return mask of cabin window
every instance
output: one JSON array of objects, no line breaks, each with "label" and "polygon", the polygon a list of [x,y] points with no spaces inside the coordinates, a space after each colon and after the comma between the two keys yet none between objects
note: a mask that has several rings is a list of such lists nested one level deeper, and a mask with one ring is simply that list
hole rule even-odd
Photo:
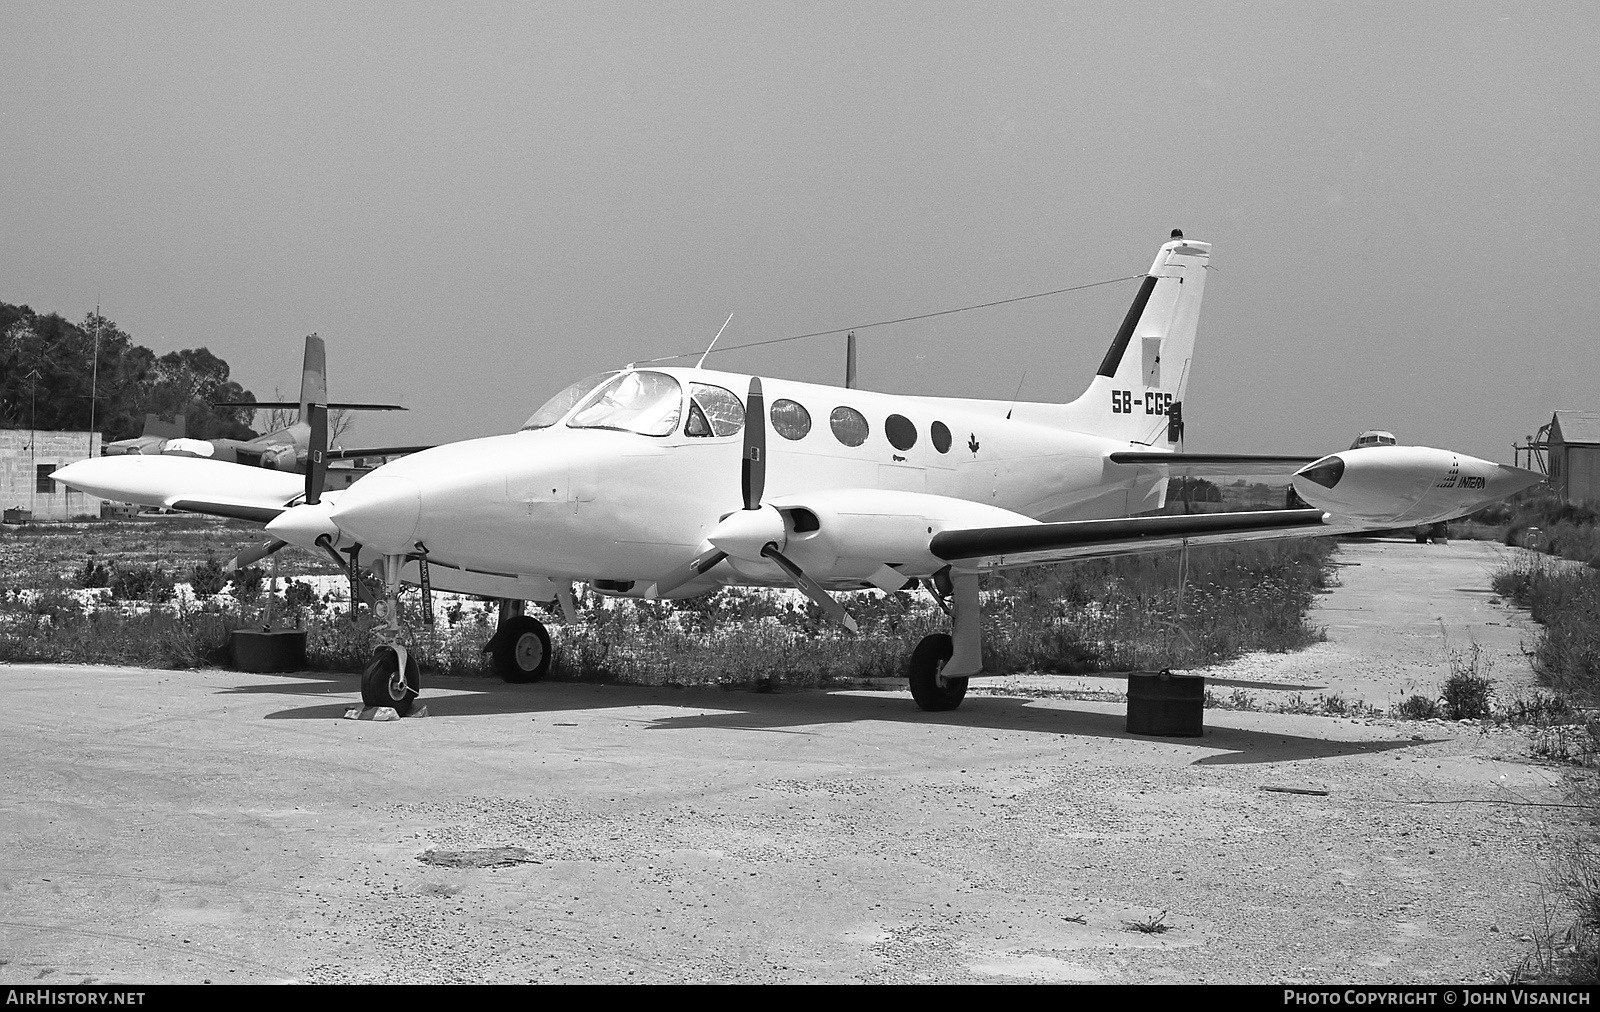
[{"label": "cabin window", "polygon": [[742,429],[744,422],[744,406],[737,396],[725,388],[696,382],[690,384],[690,416],[686,431],[688,436],[728,436],[736,434]]},{"label": "cabin window", "polygon": [[942,421],[934,421],[931,426],[930,433],[934,447],[941,454],[948,452],[952,444],[952,435],[947,426]]},{"label": "cabin window", "polygon": [[617,375],[595,391],[571,417],[567,427],[582,429],[607,429],[633,432],[650,436],[668,436],[677,429],[682,412],[682,387],[671,375],[651,371],[638,371]]},{"label": "cabin window", "polygon": [[812,422],[809,413],[805,407],[794,400],[782,398],[774,401],[770,410],[771,421],[774,429],[780,436],[790,440],[800,440],[810,432]]},{"label": "cabin window", "polygon": [[522,426],[523,430],[546,428],[558,422],[591,391],[616,374],[615,372],[606,372],[589,376],[569,386],[543,404]]},{"label": "cabin window", "polygon": [[886,419],[885,426],[885,434],[891,444],[897,449],[906,451],[916,444],[918,436],[917,428],[905,415],[893,414]]},{"label": "cabin window", "polygon": [[844,406],[834,408],[830,416],[830,426],[837,439],[846,446],[861,446],[866,440],[869,433],[869,425],[863,414],[855,409]]}]

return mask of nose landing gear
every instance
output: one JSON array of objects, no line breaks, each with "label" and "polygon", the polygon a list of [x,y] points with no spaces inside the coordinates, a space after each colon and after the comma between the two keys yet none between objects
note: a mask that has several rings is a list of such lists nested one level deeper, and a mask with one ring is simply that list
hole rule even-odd
[{"label": "nose landing gear", "polygon": [[399,608],[398,598],[401,570],[407,559],[405,555],[384,555],[380,563],[385,589],[385,600],[380,606],[385,622],[376,632],[380,642],[371,661],[363,671],[361,684],[363,704],[369,707],[390,707],[403,718],[411,713],[419,694],[420,678],[417,664],[400,641]]}]

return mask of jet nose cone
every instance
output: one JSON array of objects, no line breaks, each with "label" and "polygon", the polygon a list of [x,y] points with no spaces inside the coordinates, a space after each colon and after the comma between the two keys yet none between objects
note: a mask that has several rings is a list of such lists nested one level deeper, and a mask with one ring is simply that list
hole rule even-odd
[{"label": "jet nose cone", "polygon": [[385,554],[403,554],[414,550],[420,515],[420,485],[410,478],[392,475],[372,474],[361,479],[344,492],[328,515],[341,533],[368,547]]}]

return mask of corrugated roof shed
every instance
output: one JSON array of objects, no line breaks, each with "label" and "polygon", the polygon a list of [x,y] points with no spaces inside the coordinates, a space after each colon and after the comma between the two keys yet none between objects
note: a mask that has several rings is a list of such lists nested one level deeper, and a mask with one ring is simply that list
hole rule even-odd
[{"label": "corrugated roof shed", "polygon": [[1600,444],[1600,412],[1575,410],[1556,410],[1553,415],[1550,442],[1558,441],[1570,444]]}]

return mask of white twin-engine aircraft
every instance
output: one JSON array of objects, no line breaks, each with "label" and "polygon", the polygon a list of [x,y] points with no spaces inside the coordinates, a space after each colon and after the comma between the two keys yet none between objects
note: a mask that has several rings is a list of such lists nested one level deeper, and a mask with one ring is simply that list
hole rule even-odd
[{"label": "white twin-engine aircraft", "polygon": [[[384,465],[342,492],[322,493],[323,463],[315,453],[302,490],[291,476],[197,459],[128,456],[80,462],[56,472],[56,480],[110,498],[264,522],[274,541],[236,561],[252,561],[289,543],[320,550],[354,571],[364,556],[386,585],[384,645],[362,676],[363,701],[409,713],[418,694],[418,669],[399,641],[398,592],[402,581],[501,599],[500,621],[489,648],[495,670],[509,682],[536,681],[550,665],[550,639],[543,625],[523,611],[525,601],[556,602],[572,617],[572,582],[617,596],[685,598],[725,585],[796,586],[844,627],[856,626],[832,591],[926,587],[952,615],[952,635],[928,635],[913,651],[909,673],[912,696],[925,711],[954,709],[983,665],[978,577],[1000,568],[1193,545],[1394,527],[1455,518],[1543,480],[1538,474],[1438,449],[1389,446],[1361,448],[1322,458],[1181,453],[1182,407],[1211,247],[1176,234],[1161,249],[1087,391],[1069,404],[1028,403],[895,395],[692,368],[627,368],[575,382],[538,409],[518,432],[438,446]],[[1315,508],[1184,516],[1133,516],[1162,507],[1169,475],[1283,471],[1298,466],[1292,485]],[[313,425],[325,445],[325,413],[313,407]]]}]

